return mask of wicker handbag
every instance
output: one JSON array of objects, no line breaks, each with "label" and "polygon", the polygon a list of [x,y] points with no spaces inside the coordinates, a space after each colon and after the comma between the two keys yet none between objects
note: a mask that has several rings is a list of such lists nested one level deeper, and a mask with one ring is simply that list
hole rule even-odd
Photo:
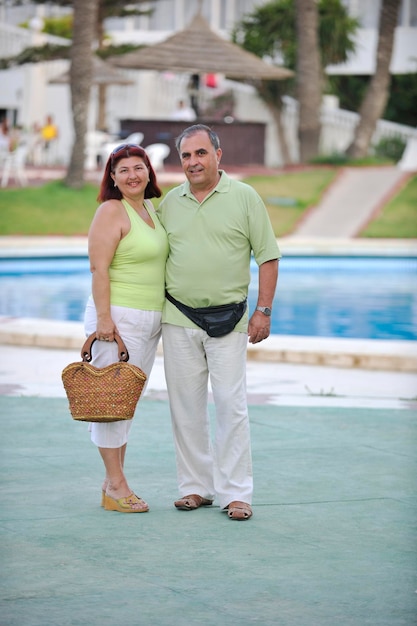
[{"label": "wicker handbag", "polygon": [[91,349],[96,337],[96,332],[88,337],[81,350],[82,361],[69,364],[62,372],[62,379],[69,403],[69,409],[74,420],[88,422],[112,422],[132,419],[136,406],[144,387],[146,380],[146,375],[141,369],[134,365],[128,363],[129,355],[121,336],[115,335],[119,351],[119,361],[103,368],[98,368],[90,364],[92,358]]}]

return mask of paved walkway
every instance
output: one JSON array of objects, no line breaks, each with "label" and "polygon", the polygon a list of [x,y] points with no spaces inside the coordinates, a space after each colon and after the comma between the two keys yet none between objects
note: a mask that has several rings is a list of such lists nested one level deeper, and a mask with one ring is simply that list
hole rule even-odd
[{"label": "paved walkway", "polygon": [[355,237],[368,222],[372,216],[376,213],[410,176],[396,167],[347,167],[342,169],[337,178],[324,195],[318,206],[312,208],[306,215],[292,236],[297,237],[315,237],[319,238],[350,237]]}]

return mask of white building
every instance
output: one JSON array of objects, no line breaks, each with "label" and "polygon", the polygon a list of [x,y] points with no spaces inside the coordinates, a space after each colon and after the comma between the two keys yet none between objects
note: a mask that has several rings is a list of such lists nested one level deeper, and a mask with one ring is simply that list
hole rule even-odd
[{"label": "white building", "polygon": [[[68,61],[56,61],[45,63],[24,65],[0,72],[0,118],[7,116],[10,122],[29,128],[35,123],[42,123],[48,114],[52,114],[60,130],[57,158],[64,163],[68,162],[73,139],[72,118],[68,85],[55,85],[48,82],[68,69]],[[178,101],[187,96],[188,75],[130,70],[121,70],[122,74],[132,79],[135,84],[128,86],[112,86],[108,88],[106,125],[109,132],[119,133],[121,119],[167,119]],[[129,42],[145,44],[152,44],[165,39],[175,31],[182,30],[190,21],[200,6],[199,0],[158,0],[154,5],[153,15],[119,19],[113,18],[106,21],[105,30],[115,43]],[[41,6],[27,1],[22,7],[11,8],[8,2],[2,1],[0,5],[0,58],[14,55],[30,45],[50,39],[38,32],[42,18],[63,13],[68,10],[57,7],[50,3]],[[375,67],[380,0],[345,0],[345,4],[352,15],[359,18],[361,25],[357,35],[356,51],[344,65],[328,67],[329,74],[371,74]],[[219,89],[233,89],[235,96],[235,117],[242,121],[263,122],[267,124],[265,151],[266,165],[280,165],[281,157],[272,118],[252,87],[225,80],[219,76]],[[396,32],[391,68],[392,73],[417,73],[417,0],[403,0],[399,22]],[[236,21],[256,7],[264,4],[266,0],[202,0],[202,11],[214,31],[227,38]],[[346,132],[332,143],[325,139],[322,144],[328,149],[341,149],[349,142],[356,115],[351,113],[345,118]],[[295,108],[289,104],[287,118],[289,139],[293,156],[297,160]],[[94,129],[97,115],[96,104],[98,97],[93,86],[90,109],[90,128]],[[22,29],[17,25],[25,20],[30,20],[31,29]],[[202,98],[209,97],[213,91],[203,89]],[[391,125],[394,132],[401,132],[397,125]],[[342,126],[338,117],[334,127]],[[407,137],[407,130],[403,130],[403,136]]]}]

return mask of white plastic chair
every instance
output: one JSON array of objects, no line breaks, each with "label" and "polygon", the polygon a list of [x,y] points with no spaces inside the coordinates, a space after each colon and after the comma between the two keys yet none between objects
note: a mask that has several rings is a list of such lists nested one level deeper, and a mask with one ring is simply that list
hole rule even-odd
[{"label": "white plastic chair", "polygon": [[111,152],[120,145],[125,144],[135,144],[140,145],[144,138],[144,134],[140,132],[134,132],[124,139],[113,140],[109,142],[105,142],[98,151],[98,155],[100,159],[102,167],[104,167]]},{"label": "white plastic chair", "polygon": [[161,143],[154,143],[146,147],[145,150],[153,167],[155,171],[163,170],[164,166],[164,161],[170,153],[170,148],[168,145]]},{"label": "white plastic chair", "polygon": [[6,187],[10,178],[12,178],[20,183],[21,186],[27,186],[27,179],[25,169],[28,151],[28,146],[25,144],[19,144],[15,150],[7,155],[3,161],[3,168],[1,184],[2,187]]},{"label": "white plastic chair", "polygon": [[126,138],[122,141],[118,142],[121,144],[126,143],[126,144],[131,143],[135,144],[140,145],[143,140],[144,136],[145,135],[141,132],[136,132],[131,134]]}]

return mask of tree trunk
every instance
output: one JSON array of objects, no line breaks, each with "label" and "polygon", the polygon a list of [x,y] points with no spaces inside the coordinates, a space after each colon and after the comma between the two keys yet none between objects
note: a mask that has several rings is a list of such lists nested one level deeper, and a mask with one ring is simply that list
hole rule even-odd
[{"label": "tree trunk", "polygon": [[300,148],[300,162],[306,162],[318,155],[320,134],[320,118],[322,79],[318,35],[318,13],[317,0],[296,0],[297,64],[297,93],[299,105],[299,121],[298,132]]},{"label": "tree trunk", "polygon": [[[107,85],[103,84],[99,84],[97,89],[98,93],[98,110],[96,124],[96,129],[103,131],[107,131],[106,114],[107,92]],[[96,32],[98,50],[104,50],[104,39],[105,35],[104,28],[104,19],[105,21],[104,7],[103,3],[99,2],[97,15]]]},{"label": "tree trunk", "polygon": [[283,166],[291,165],[291,157],[286,136],[285,135],[285,131],[282,119],[282,109],[280,106],[278,109],[277,104],[273,105],[266,103],[276,125],[278,141],[280,146]]},{"label": "tree trunk", "polygon": [[380,18],[376,66],[376,70],[370,82],[359,111],[360,119],[355,131],[354,138],[346,154],[352,158],[362,158],[367,156],[370,144],[379,118],[383,115],[389,95],[390,75],[389,71],[392,54],[395,32],[401,0],[383,0]]},{"label": "tree trunk", "polygon": [[258,92],[271,114],[276,125],[278,143],[280,147],[283,165],[285,166],[291,164],[291,158],[282,118],[282,99],[278,83],[274,85],[274,89],[271,90],[269,81],[261,80],[257,86]]},{"label": "tree trunk", "polygon": [[98,111],[96,123],[96,129],[103,131],[107,131],[106,116],[107,89],[107,84],[99,84],[98,87]]},{"label": "tree trunk", "polygon": [[73,6],[74,14],[73,40],[70,55],[71,60],[70,77],[71,98],[75,138],[72,150],[71,158],[65,182],[69,187],[77,189],[84,185],[85,139],[87,134],[90,93],[93,71],[93,54],[92,45],[95,38],[98,0],[74,0]]}]

